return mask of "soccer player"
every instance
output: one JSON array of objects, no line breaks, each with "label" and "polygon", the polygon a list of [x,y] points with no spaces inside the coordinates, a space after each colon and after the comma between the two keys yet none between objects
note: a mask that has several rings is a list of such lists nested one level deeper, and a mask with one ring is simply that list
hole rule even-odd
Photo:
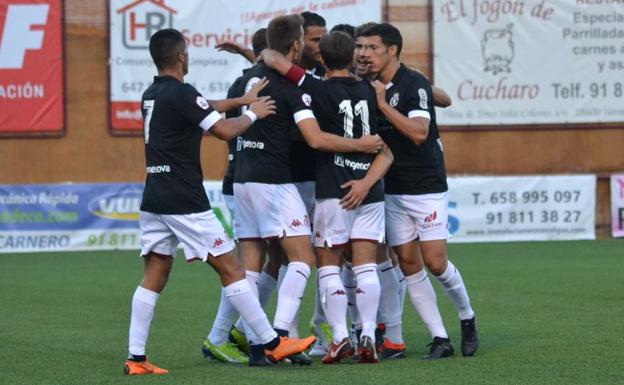
[{"label": "soccer player", "polygon": [[[237,141],[237,164],[234,182],[234,192],[237,215],[236,229],[239,240],[239,248],[247,270],[259,273],[266,239],[277,238],[289,261],[287,272],[279,289],[277,307],[273,325],[280,335],[287,335],[297,313],[314,259],[310,238],[310,219],[302,200],[293,182],[289,163],[292,127],[296,125],[308,144],[316,150],[336,152],[358,152],[375,153],[383,147],[383,143],[378,136],[369,135],[358,139],[344,138],[321,131],[311,109],[312,98],[260,62],[244,75],[243,82],[249,90],[259,79],[266,77],[270,83],[260,94],[270,95],[276,104],[276,114],[253,124]],[[300,14],[276,17],[270,23],[267,30],[268,45],[293,61],[300,60],[303,47],[303,22]],[[259,341],[253,336],[248,336],[254,342],[251,352],[250,365],[262,356],[263,350],[253,346]]]},{"label": "soccer player", "polygon": [[[378,363],[377,350],[375,344],[375,330],[380,288],[375,261],[378,245],[385,237],[382,178],[392,162],[392,153],[384,145],[384,151],[375,157],[369,154],[322,153],[318,155],[316,173],[316,208],[314,219],[315,245],[319,269],[318,274],[323,308],[332,328],[333,340],[322,361],[327,364],[336,363],[354,354],[354,349],[349,337],[346,323],[347,299],[344,285],[340,277],[340,267],[345,245],[351,243],[353,257],[353,270],[357,278],[357,295],[356,302],[362,321],[363,328],[358,345],[358,356],[361,363]],[[293,65],[276,52],[264,51],[263,56],[267,65],[276,69],[312,96],[314,110],[324,131],[349,138],[365,136],[376,132],[376,107],[375,94],[368,81],[358,81],[350,75],[353,58],[354,40],[344,32],[333,32],[321,39],[320,48],[323,60],[327,68],[327,80],[323,81],[304,72],[300,67]]]},{"label": "soccer player", "polygon": [[365,29],[362,36],[366,38],[363,49],[365,60],[370,67],[370,71],[378,74],[378,80],[373,81],[380,112],[379,129],[384,139],[395,155],[395,160],[385,178],[387,239],[399,258],[401,268],[406,277],[408,291],[413,304],[434,338],[429,353],[422,358],[434,359],[452,356],[453,350],[437,306],[435,294],[427,275],[427,269],[435,276],[457,309],[459,315],[462,333],[462,352],[464,356],[471,356],[476,352],[479,342],[474,313],[462,278],[457,268],[448,260],[446,242],[448,235],[447,225],[448,191],[442,145],[436,123],[431,86],[423,75],[407,68],[399,62],[402,40],[400,33],[394,26],[384,23]]},{"label": "soccer player", "polygon": [[242,267],[232,252],[233,244],[211,209],[204,188],[199,154],[202,135],[204,130],[221,139],[228,140],[241,134],[258,118],[264,118],[275,113],[274,102],[264,98],[252,104],[244,115],[238,118],[224,120],[192,86],[184,83],[184,77],[188,72],[188,51],[182,34],[174,29],[163,29],[150,38],[149,50],[158,71],[153,83],[143,94],[142,105],[147,176],[140,211],[141,253],[144,259],[144,277],[133,295],[129,336],[129,354],[124,366],[127,375],[166,374],[167,370],[158,367],[146,360],[145,349],[155,305],[168,280],[178,243],[182,244],[186,259],[205,261],[218,272],[227,298],[254,331],[272,359],[278,361],[289,355],[301,352],[314,342],[314,336],[301,340],[281,337],[273,330],[256,297],[252,295]]}]

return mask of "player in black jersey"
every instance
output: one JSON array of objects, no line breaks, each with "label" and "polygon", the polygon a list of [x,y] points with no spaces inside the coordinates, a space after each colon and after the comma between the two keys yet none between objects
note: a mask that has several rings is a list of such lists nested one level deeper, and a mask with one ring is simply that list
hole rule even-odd
[{"label": "player in black jersey", "polygon": [[424,266],[435,276],[458,310],[462,331],[462,353],[466,356],[474,355],[479,343],[474,314],[460,273],[448,259],[446,254],[448,191],[443,154],[443,149],[436,123],[431,86],[423,75],[407,68],[398,61],[402,46],[402,39],[398,29],[388,24],[377,24],[365,30],[362,36],[366,38],[363,55],[370,67],[370,71],[378,74],[378,80],[373,82],[380,110],[379,129],[384,139],[395,155],[395,161],[385,178],[387,235],[389,244],[397,254],[406,280],[412,302],[434,338],[429,352],[424,358],[434,359],[453,355],[453,349],[438,311],[434,292]]},{"label": "player in black jersey", "polygon": [[[321,297],[326,299],[324,309],[333,331],[333,341],[322,363],[336,363],[354,353],[346,325],[347,300],[344,286],[340,278],[340,265],[345,245],[350,243],[353,251],[353,269],[357,277],[357,305],[360,310],[363,328],[358,346],[360,363],[378,362],[375,344],[375,329],[380,290],[375,261],[378,243],[383,241],[385,235],[383,202],[384,197],[381,179],[392,163],[392,153],[384,145],[384,151],[376,156],[360,153],[319,153],[317,157],[316,174],[316,209],[314,217],[315,241]],[[267,50],[262,53],[266,64],[276,69],[312,96],[314,110],[323,131],[349,138],[375,134],[377,109],[374,92],[368,81],[357,80],[348,73],[352,64],[354,44],[353,38],[342,32],[333,32],[320,40],[321,53],[326,66],[328,79],[324,81],[308,74],[275,51]]]},{"label": "player in black jersey", "polygon": [[198,259],[210,264],[219,274],[227,297],[259,337],[275,361],[305,350],[314,340],[314,336],[302,340],[281,338],[271,327],[257,299],[249,294],[252,290],[245,279],[242,267],[232,252],[233,244],[212,211],[204,189],[199,152],[203,132],[208,131],[216,137],[226,140],[240,135],[258,118],[265,118],[275,112],[273,102],[264,97],[253,103],[244,115],[238,118],[224,120],[192,86],[184,83],[184,77],[188,72],[188,54],[182,33],[173,29],[165,29],[154,34],[150,40],[149,49],[158,71],[153,84],[143,93],[142,104],[147,175],[140,214],[141,254],[144,258],[144,278],[133,295],[129,339],[129,356],[125,364],[125,373],[130,375],[163,374],[169,372],[148,362],[145,355],[145,347],[156,302],[167,282],[178,243],[182,243],[187,261]]},{"label": "player in black jersey", "polygon": [[[257,122],[239,138],[237,149],[237,164],[234,187],[235,202],[238,218],[236,225],[240,252],[244,259],[247,270],[259,272],[262,266],[264,239],[277,238],[289,261],[288,269],[279,290],[274,326],[279,333],[286,334],[291,325],[298,310],[311,266],[314,262],[310,240],[310,220],[299,194],[293,183],[290,165],[291,137],[292,126],[296,125],[309,145],[315,149],[327,151],[360,152],[376,152],[383,146],[378,136],[369,136],[358,139],[349,139],[325,133],[320,130],[311,108],[312,98],[260,62],[246,73],[243,81],[248,89],[259,79],[266,76],[270,83],[260,94],[270,95],[276,102],[277,113],[268,119]],[[266,31],[269,46],[285,54],[291,59],[298,60],[302,52],[303,42],[302,20],[298,14],[274,18]]]}]

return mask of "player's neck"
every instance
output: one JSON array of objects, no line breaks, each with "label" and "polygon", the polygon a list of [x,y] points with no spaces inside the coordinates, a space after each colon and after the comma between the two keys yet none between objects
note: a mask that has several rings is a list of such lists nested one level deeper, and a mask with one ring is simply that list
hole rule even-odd
[{"label": "player's neck", "polygon": [[300,64],[305,70],[311,70],[315,68],[316,67],[316,63],[314,60],[310,60],[306,57],[304,55],[301,59]]},{"label": "player's neck", "polygon": [[169,68],[160,70],[158,70],[158,76],[168,76],[176,78],[180,82],[184,83],[184,75],[182,71],[176,68]]},{"label": "player's neck", "polygon": [[327,78],[338,77],[350,77],[351,75],[349,71],[349,69],[342,69],[336,70],[327,68],[326,76]]},{"label": "player's neck", "polygon": [[386,84],[390,82],[392,80],[399,69],[400,68],[400,64],[398,60],[391,60],[379,74],[379,79],[382,83]]}]

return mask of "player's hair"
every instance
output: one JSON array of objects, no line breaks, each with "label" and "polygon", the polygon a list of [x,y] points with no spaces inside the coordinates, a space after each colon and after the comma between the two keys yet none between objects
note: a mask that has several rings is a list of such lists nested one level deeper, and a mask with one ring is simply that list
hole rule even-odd
[{"label": "player's hair", "polygon": [[149,51],[154,63],[158,69],[163,69],[173,67],[176,62],[178,53],[185,50],[185,41],[181,32],[175,29],[164,29],[157,32],[151,36],[149,44]]},{"label": "player's hair", "polygon": [[372,36],[379,36],[386,47],[389,47],[393,45],[397,46],[397,52],[396,56],[399,57],[402,49],[402,36],[397,28],[388,23],[381,23],[365,29],[361,36],[369,37]]},{"label": "player's hair", "polygon": [[378,24],[379,23],[373,22],[368,22],[356,27],[354,32],[355,38],[362,36],[366,30]]},{"label": "player's hair", "polygon": [[301,39],[302,35],[303,17],[297,14],[289,15],[279,16],[271,20],[268,26],[266,35],[267,39],[268,47],[286,55],[295,41]]},{"label": "player's hair", "polygon": [[347,24],[337,24],[329,31],[331,32],[340,31],[348,34],[351,38],[355,40],[355,27],[351,25]]},{"label": "player's hair", "polygon": [[252,38],[252,45],[253,51],[255,56],[258,57],[263,50],[267,48],[267,28],[259,28],[254,34]]},{"label": "player's hair", "polygon": [[326,67],[333,70],[339,70],[348,68],[352,65],[355,42],[348,34],[340,31],[334,31],[323,37],[320,41],[319,45],[321,56]]},{"label": "player's hair", "polygon": [[302,12],[301,15],[303,17],[304,21],[303,26],[305,31],[307,27],[314,26],[324,27],[326,26],[326,22],[324,18],[318,14],[313,12],[305,11],[307,12]]}]

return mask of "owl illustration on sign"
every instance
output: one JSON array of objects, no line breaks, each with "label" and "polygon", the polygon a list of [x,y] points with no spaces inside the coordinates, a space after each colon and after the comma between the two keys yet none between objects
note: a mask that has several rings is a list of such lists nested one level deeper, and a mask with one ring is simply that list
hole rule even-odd
[{"label": "owl illustration on sign", "polygon": [[515,54],[515,45],[513,39],[513,35],[512,31],[513,23],[509,23],[504,29],[491,29],[484,32],[481,42],[481,47],[484,64],[484,72],[491,72],[495,75],[503,72],[507,73],[511,72],[510,66]]}]

